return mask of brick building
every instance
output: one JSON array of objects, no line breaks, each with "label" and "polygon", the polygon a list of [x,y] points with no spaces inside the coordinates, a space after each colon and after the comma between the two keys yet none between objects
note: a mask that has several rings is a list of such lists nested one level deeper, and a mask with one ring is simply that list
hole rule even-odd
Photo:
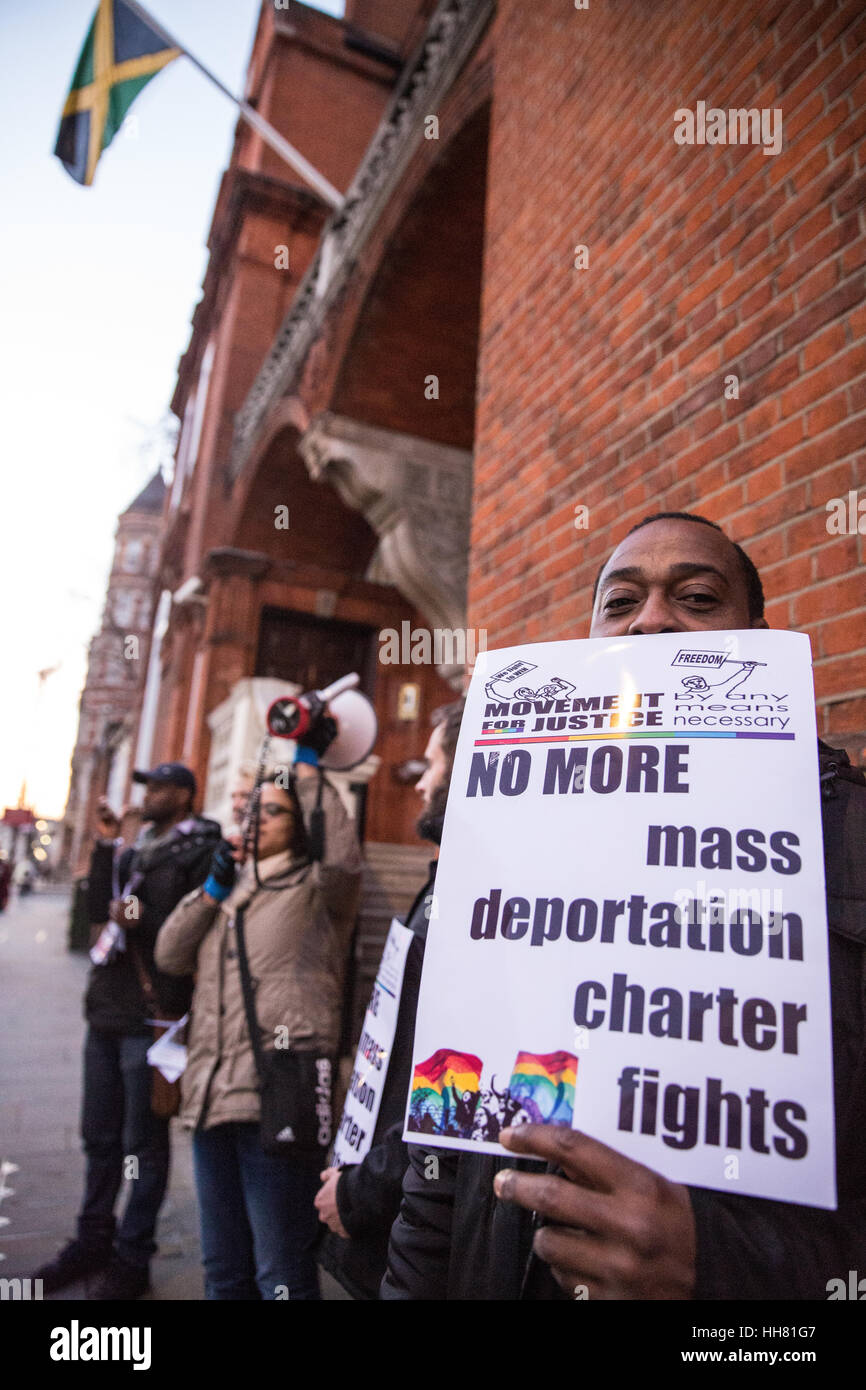
[{"label": "brick building", "polygon": [[70,786],[63,825],[63,859],[74,873],[85,873],[90,857],[95,808],[99,797],[105,794],[116,807],[126,798],[132,766],[133,739],[138,723],[153,615],[154,584],[159,564],[165,484],[159,471],[118,518],[114,551],[100,628],[90,642],[86,678],[80,701],[79,725],[72,758]]},{"label": "brick building", "polygon": [[[490,142],[470,587],[470,620],[485,622],[497,641],[585,634],[593,574],[609,548],[642,514],[662,508],[700,510],[743,544],[763,572],[770,625],[808,631],[813,645],[819,731],[866,762],[866,517],[857,532],[829,533],[828,503],[866,484],[866,18],[861,4],[783,2],[591,6],[585,13],[545,0],[528,7],[501,0],[491,30],[496,72]],[[770,157],[754,146],[675,145],[674,112],[702,101],[719,108],[780,108],[784,134],[781,153]],[[589,530],[573,529],[574,504],[590,507]],[[576,244],[589,248],[589,270],[573,269]],[[724,379],[736,375],[739,397],[726,399]]]},{"label": "brick building", "polygon": [[[801,628],[812,636],[820,732],[861,756],[866,743],[866,588],[855,491],[864,484],[866,327],[866,23],[860,5],[774,0],[570,6],[559,0],[442,0],[441,4],[350,0],[342,22],[295,4],[287,12],[263,5],[249,69],[247,96],[347,197],[335,215],[242,126],[213,214],[210,265],[172,404],[182,423],[175,480],[166,504],[162,585],[176,594],[161,651],[153,758],[183,757],[196,767],[215,809],[248,733],[236,738],[236,714],[258,681],[316,685],[354,665],[380,715],[379,766],[367,766],[366,835],[375,843],[410,844],[416,803],[397,771],[423,745],[429,709],[449,696],[461,662],[398,666],[376,660],[380,631],[410,627],[486,630],[488,645],[586,635],[592,577],[606,552],[648,510],[699,509],[745,545],[764,574],[771,625]],[[676,143],[677,113],[700,106],[741,112],[743,143]],[[828,506],[854,492],[853,528],[828,530]],[[782,120],[780,152],[765,154],[760,111]]]},{"label": "brick building", "polygon": [[[861,4],[773,0],[571,6],[564,0],[347,0],[345,20],[263,2],[248,71],[246,98],[346,195],[335,214],[242,124],[217,197],[209,241],[210,261],[171,406],[181,422],[175,473],[163,510],[157,609],[133,762],[181,758],[196,769],[207,813],[224,817],[233,769],[259,745],[268,699],[357,670],[380,719],[375,755],[341,782],[365,827],[368,867],[353,1000],[356,1022],[386,923],[417,887],[425,854],[412,833],[418,802],[403,770],[425,745],[429,713],[460,685],[463,655],[458,646],[436,664],[381,661],[383,631],[485,632],[487,646],[586,635],[593,574],[632,523],[651,510],[693,509],[722,524],[762,568],[771,625],[806,630],[812,638],[820,732],[866,762],[866,521],[856,509],[866,477],[866,23]],[[706,143],[706,109],[726,112],[745,143]],[[781,125],[779,153],[765,153],[761,112]],[[674,140],[684,110],[701,126],[695,144]],[[830,526],[834,500],[849,502],[845,527]]]},{"label": "brick building", "polygon": [[[228,475],[243,490],[281,417],[298,420],[300,451],[313,477],[327,480],[368,517],[399,588],[412,589],[386,530],[396,512],[423,519],[420,551],[444,556],[471,519],[468,623],[487,630],[489,644],[586,634],[591,580],[604,554],[646,511],[685,508],[703,511],[746,545],[764,575],[771,624],[806,630],[812,637],[820,730],[862,758],[866,737],[865,518],[840,533],[828,528],[828,507],[863,485],[866,438],[866,168],[866,19],[859,4],[789,3],[573,7],[546,0],[525,7],[514,0],[452,0],[437,7],[422,42],[408,59],[384,117],[236,420]],[[777,155],[755,144],[678,145],[675,112],[708,107],[779,110],[784,135]],[[463,450],[473,469],[472,508],[452,485],[443,449]],[[574,527],[579,504],[589,509],[587,529]],[[429,375],[438,377],[438,399],[424,395]]]},{"label": "brick building", "polygon": [[[407,585],[381,555],[380,537],[346,491],[312,476],[298,447],[311,422],[303,401],[287,399],[257,439],[255,455],[239,477],[229,471],[234,423],[318,249],[328,210],[248,128],[239,125],[232,157],[219,191],[210,237],[210,263],[171,406],[181,421],[175,479],[166,504],[161,584],[175,595],[159,655],[160,694],[151,758],[179,757],[194,767],[205,790],[205,807],[218,816],[225,814],[232,770],[260,743],[265,705],[277,692],[320,687],[355,669],[379,714],[377,756],[343,781],[358,795],[379,766],[376,790],[361,808],[371,841],[412,844],[418,799],[393,772],[423,749],[429,711],[455,693],[436,669],[378,665],[378,634],[384,627],[425,626],[452,611],[424,611],[425,580]],[[404,50],[417,42],[420,20],[402,6],[358,3],[345,23],[298,5],[286,12],[263,5],[249,68],[247,98],[339,187],[345,188],[363,156],[390,95]],[[467,438],[461,448],[441,451],[469,497]],[[454,621],[462,624],[467,546],[463,536],[459,603],[453,607]],[[393,543],[408,548],[395,520]]]}]

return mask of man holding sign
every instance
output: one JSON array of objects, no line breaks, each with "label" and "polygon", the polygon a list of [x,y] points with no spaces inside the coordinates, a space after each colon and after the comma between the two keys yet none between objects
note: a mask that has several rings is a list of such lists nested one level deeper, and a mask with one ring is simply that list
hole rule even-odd
[{"label": "man holding sign", "polygon": [[[486,691],[470,691],[454,780],[454,797],[437,888],[453,990],[443,999],[441,961],[427,950],[406,1134],[427,1135],[428,1149],[413,1149],[383,1288],[385,1298],[826,1298],[829,1281],[866,1264],[866,1066],[862,988],[866,934],[866,784],[844,755],[822,747],[817,768],[804,638],[786,633],[750,638],[749,630],[766,629],[760,579],[747,557],[712,523],[682,514],[661,514],[632,529],[599,576],[590,637],[619,641],[556,645],[532,648],[493,656],[503,668],[486,672]],[[727,899],[760,884],[760,911],[731,909]],[[818,787],[820,769],[827,923],[825,932]],[[531,894],[536,860],[550,881]],[[439,1176],[430,1179],[429,1148],[438,1150]],[[646,648],[631,639],[646,634],[660,639]]]}]

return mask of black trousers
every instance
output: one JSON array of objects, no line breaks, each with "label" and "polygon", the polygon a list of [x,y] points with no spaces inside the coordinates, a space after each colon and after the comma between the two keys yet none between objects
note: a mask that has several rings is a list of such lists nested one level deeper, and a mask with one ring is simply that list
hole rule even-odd
[{"label": "black trousers", "polygon": [[[167,1186],[169,1171],[169,1120],[156,1117],[151,1109],[152,1072],[145,1055],[153,1037],[106,1032],[90,1025],[85,1042],[82,1117],[82,1136],[87,1162],[84,1200],[78,1223],[78,1238],[86,1247],[114,1244],[117,1254],[130,1264],[146,1267],[157,1248],[154,1237],[158,1214]],[[120,1223],[116,1222],[114,1210],[123,1178],[130,1179],[128,1199]]]}]

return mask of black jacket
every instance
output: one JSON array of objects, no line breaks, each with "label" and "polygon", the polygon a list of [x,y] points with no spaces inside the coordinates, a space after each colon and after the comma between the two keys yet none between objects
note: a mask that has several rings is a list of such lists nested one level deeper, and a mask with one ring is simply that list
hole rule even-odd
[{"label": "black jacket", "polygon": [[138,898],[141,910],[137,925],[126,932],[127,950],[117,953],[109,963],[91,967],[84,1004],[85,1017],[92,1026],[108,1031],[128,1034],[149,1032],[145,1020],[153,1014],[146,1004],[132,954],[136,953],[147,978],[151,981],[161,1017],[179,1017],[188,1009],[192,991],[192,977],[172,978],[155,969],[153,957],[157,931],[183,896],[205,882],[214,850],[222,837],[217,822],[197,816],[174,827],[174,833],[149,854],[135,848],[123,851],[115,870],[113,845],[99,841],[94,848],[88,876],[88,917],[92,925],[106,923],[110,898],[127,890]]},{"label": "black jacket", "polygon": [[394,1042],[371,1148],[361,1163],[343,1168],[337,1188],[336,1200],[340,1220],[351,1238],[347,1240],[329,1233],[320,1249],[320,1262],[357,1299],[376,1299],[385,1269],[390,1231],[400,1209],[403,1178],[407,1168],[409,1146],[402,1141],[407,1096],[409,1091],[414,1042],[415,1020],[428,924],[429,900],[435,881],[436,861],[431,861],[429,877],[407,914],[406,925],[415,934],[407,953]]},{"label": "black jacket", "polygon": [[[850,766],[846,753],[819,745],[828,918],[837,1149],[838,1210],[832,1211],[690,1187],[697,1237],[696,1299],[827,1299],[827,1281],[866,1268],[866,779]],[[565,1298],[546,1266],[531,1253],[532,1215],[516,1205],[497,1202],[492,1189],[493,1176],[502,1167],[539,1169],[537,1165],[500,1157],[411,1147],[400,1216],[393,1227],[383,1299],[471,1299]],[[432,1182],[424,1164],[431,1152],[438,1160],[438,1179]]]}]

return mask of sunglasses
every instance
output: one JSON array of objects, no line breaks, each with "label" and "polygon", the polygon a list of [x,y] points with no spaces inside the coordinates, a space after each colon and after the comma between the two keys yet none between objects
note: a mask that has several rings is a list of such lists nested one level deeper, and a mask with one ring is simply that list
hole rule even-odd
[{"label": "sunglasses", "polygon": [[281,815],[292,815],[292,809],[273,803],[262,803],[259,807],[260,813],[268,819],[274,819]]}]

